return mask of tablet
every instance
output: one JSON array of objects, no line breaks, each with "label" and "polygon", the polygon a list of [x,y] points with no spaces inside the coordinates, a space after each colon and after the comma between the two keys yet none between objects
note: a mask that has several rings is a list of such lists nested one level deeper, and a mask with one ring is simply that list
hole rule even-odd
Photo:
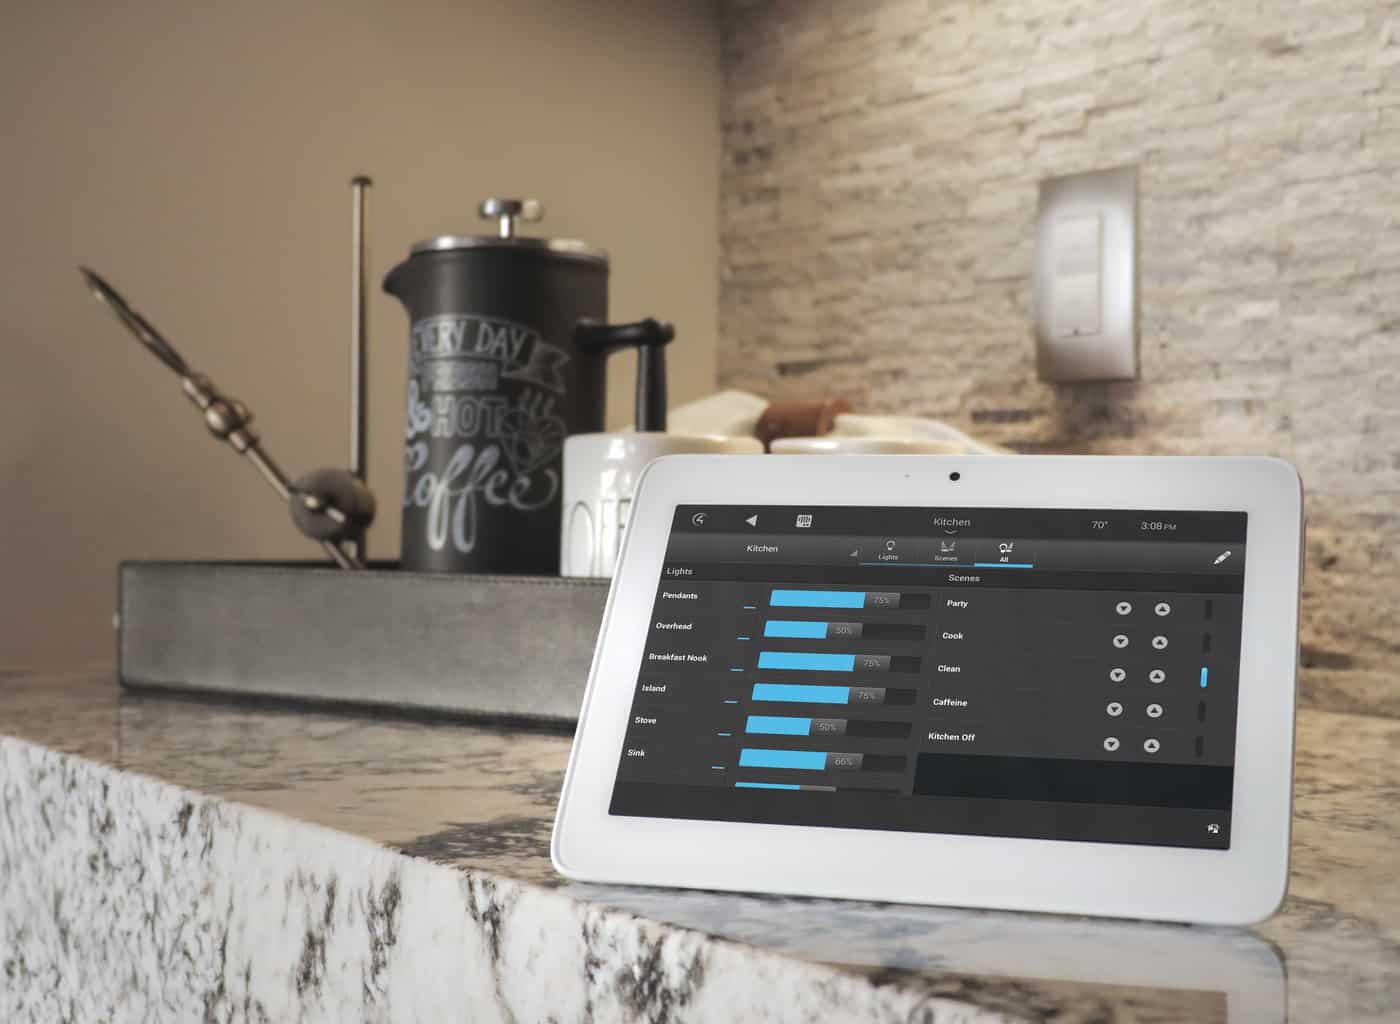
[{"label": "tablet", "polygon": [[553,834],[555,868],[575,880],[1221,923],[1256,922],[1276,910],[1287,886],[1302,521],[1301,482],[1288,463],[1260,458],[852,456],[674,456],[655,461],[642,476],[602,626]]}]

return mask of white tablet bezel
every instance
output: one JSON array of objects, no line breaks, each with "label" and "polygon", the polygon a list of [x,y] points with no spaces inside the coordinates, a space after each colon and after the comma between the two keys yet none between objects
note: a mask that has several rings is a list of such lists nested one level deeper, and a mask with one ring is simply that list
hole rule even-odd
[{"label": "white tablet bezel", "polygon": [[[1257,922],[1275,911],[1286,891],[1292,798],[1292,756],[1303,517],[1301,484],[1292,465],[1275,459],[1069,456],[682,456],[660,458],[643,473],[603,621],[550,846],[556,870],[575,880],[1229,924]],[[841,828],[612,816],[608,811],[674,512],[677,505],[772,505],[1244,511],[1248,516],[1231,847],[1225,851]]]}]

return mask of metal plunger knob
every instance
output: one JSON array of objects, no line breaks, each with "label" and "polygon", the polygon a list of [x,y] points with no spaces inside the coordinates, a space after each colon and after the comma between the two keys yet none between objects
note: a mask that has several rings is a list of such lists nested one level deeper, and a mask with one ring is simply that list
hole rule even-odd
[{"label": "metal plunger knob", "polygon": [[484,219],[496,219],[499,238],[515,238],[515,223],[517,219],[522,221],[533,222],[541,220],[543,215],[542,203],[534,199],[513,199],[492,197],[482,201],[479,206],[479,215]]}]

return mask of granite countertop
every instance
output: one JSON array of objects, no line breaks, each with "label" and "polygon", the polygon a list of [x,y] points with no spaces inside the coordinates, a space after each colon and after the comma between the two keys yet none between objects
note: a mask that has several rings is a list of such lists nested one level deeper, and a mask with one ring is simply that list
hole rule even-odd
[{"label": "granite countertop", "polygon": [[137,695],[121,690],[108,671],[56,675],[0,674],[0,1019],[199,1017],[209,1020],[345,1019],[598,1020],[851,1020],[948,1021],[1395,1020],[1400,1003],[1400,720],[1313,711],[1300,712],[1292,882],[1283,911],[1252,929],[1222,929],[810,900],[566,884],[550,868],[547,841],[570,742],[561,734]]}]

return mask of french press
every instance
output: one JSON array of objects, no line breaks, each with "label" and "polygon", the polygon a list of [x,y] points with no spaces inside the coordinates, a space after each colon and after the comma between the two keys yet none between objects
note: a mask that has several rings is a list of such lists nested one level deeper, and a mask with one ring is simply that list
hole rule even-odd
[{"label": "french press", "polygon": [[539,201],[491,198],[480,203],[479,215],[496,223],[495,235],[443,235],[420,241],[384,279],[384,290],[399,299],[410,316],[401,567],[416,571],[555,574],[559,564],[563,441],[568,434],[601,431],[604,421],[607,353],[626,347],[639,348],[638,429],[664,430],[665,390],[664,347],[675,336],[671,326],[652,319],[621,325],[606,324],[609,257],[605,251],[580,241],[518,235],[517,222],[542,219]]}]

